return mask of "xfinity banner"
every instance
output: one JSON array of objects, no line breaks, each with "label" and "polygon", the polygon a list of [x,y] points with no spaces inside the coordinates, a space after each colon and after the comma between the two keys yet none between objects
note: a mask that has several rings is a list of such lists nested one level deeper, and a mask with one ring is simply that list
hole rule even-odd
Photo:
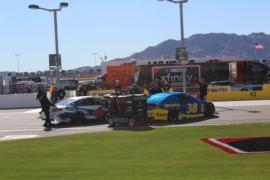
[{"label": "xfinity banner", "polygon": [[152,72],[153,82],[156,78],[157,79],[162,82],[163,81],[168,81],[171,85],[171,86],[175,91],[179,91],[182,90],[183,84],[183,72],[186,71],[186,79],[187,87],[189,88],[193,88],[196,84],[196,79],[199,79],[200,77],[200,66],[198,65],[186,65],[184,66],[170,66],[154,67],[152,68]]}]

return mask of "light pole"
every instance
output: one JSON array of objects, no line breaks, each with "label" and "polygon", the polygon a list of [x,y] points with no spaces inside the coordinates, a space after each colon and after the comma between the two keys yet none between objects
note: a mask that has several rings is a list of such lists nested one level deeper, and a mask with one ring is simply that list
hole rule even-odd
[{"label": "light pole", "polygon": [[17,57],[17,71],[19,74],[19,57],[22,55],[18,53],[14,55]]},{"label": "light pole", "polygon": [[[184,39],[184,27],[183,10],[183,3],[185,3],[189,1],[187,0],[158,0],[161,1],[168,1],[177,4],[179,4],[180,16],[180,35],[181,39],[179,48],[176,49],[176,57],[180,62],[183,66],[184,65],[188,63],[188,54],[185,46]],[[186,92],[186,73],[187,69],[186,67],[182,67],[181,70],[183,77],[183,92],[187,93]]]},{"label": "light pole", "polygon": [[68,7],[68,3],[66,2],[62,2],[59,4],[59,8],[54,9],[50,9],[44,8],[34,4],[27,6],[31,9],[34,10],[41,9],[39,10],[44,10],[49,12],[53,12],[54,18],[54,23],[55,39],[55,58],[56,62],[57,78],[57,82],[59,79],[59,72],[61,68],[60,56],[59,52],[58,41],[58,35],[57,18],[57,13],[59,10],[60,12],[62,8],[64,8]]}]

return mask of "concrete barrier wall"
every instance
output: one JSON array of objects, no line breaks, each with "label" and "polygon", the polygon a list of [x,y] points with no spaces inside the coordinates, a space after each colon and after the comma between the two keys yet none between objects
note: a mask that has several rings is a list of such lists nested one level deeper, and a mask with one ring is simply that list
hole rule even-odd
[{"label": "concrete barrier wall", "polygon": [[[12,94],[0,95],[0,109],[4,109],[21,108],[36,108],[40,107],[40,105],[39,101],[36,100],[37,93],[29,93],[25,94]],[[76,91],[66,91],[66,98],[72,97],[76,96]],[[47,93],[48,98],[50,98],[50,93]]]},{"label": "concrete barrier wall", "polygon": [[40,107],[40,105],[39,101],[36,100],[36,97],[37,93],[29,93],[27,94],[14,94],[0,95],[0,109],[4,109],[19,108],[31,108]]},{"label": "concrete barrier wall", "polygon": [[113,89],[110,89],[106,90],[93,90],[88,92],[88,95],[91,96],[103,96],[103,95],[115,93],[115,90]]},{"label": "concrete barrier wall", "polygon": [[[270,100],[270,84],[264,84],[263,86],[263,90],[261,91],[225,91],[224,93],[222,89],[218,92],[208,92],[207,99],[207,100],[214,101],[224,101],[255,100]],[[37,93],[30,93],[28,94],[16,94],[0,95],[0,109],[24,108],[36,108],[40,107],[40,103],[36,99],[36,97]],[[66,94],[67,94],[67,98],[70,97],[76,96],[76,95],[75,91],[67,91]],[[98,95],[94,93],[102,93],[100,92],[93,92],[92,93],[88,93],[92,95]],[[102,92],[103,93],[106,91]]]}]

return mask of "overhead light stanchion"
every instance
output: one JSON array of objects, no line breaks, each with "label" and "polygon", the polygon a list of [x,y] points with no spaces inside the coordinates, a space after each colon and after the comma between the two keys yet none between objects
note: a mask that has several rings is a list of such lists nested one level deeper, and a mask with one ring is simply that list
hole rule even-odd
[{"label": "overhead light stanchion", "polygon": [[[183,3],[185,3],[189,1],[187,0],[158,0],[161,1],[168,1],[177,4],[179,4],[180,16],[180,35],[181,39],[180,43],[179,48],[176,49],[176,59],[180,61],[178,62],[182,65],[186,65],[188,62],[188,53],[185,46],[184,39],[184,27],[183,10]],[[186,67],[182,67],[180,71],[182,72],[183,80],[183,92],[187,93],[186,92],[187,85],[186,80],[186,73],[187,69]]]},{"label": "overhead light stanchion", "polygon": [[[61,64],[61,57],[59,53],[58,40],[58,32],[57,17],[57,13],[59,10],[60,12],[62,8],[64,8],[68,7],[68,3],[64,2],[62,2],[59,4],[59,8],[54,9],[50,9],[44,8],[34,4],[28,6],[30,9],[35,10],[39,9],[42,10],[50,12],[53,12],[54,18],[54,22],[55,40],[55,54],[50,55],[50,60],[49,64],[51,69],[51,65],[55,65],[55,69],[57,74],[57,84],[59,80],[59,73],[62,65]],[[52,59],[52,64],[51,62]]]}]

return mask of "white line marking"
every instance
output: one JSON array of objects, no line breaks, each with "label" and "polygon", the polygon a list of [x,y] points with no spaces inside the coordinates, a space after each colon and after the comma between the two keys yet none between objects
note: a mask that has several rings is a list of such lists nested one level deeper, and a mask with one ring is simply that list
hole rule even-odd
[{"label": "white line marking", "polygon": [[[101,126],[97,126],[83,127],[72,127],[64,128],[66,127],[60,128],[62,127],[57,128],[53,128],[53,127],[51,128],[55,131],[56,130],[66,131],[75,130],[86,130],[91,129],[89,130],[102,128],[105,126],[101,125]],[[41,128],[37,129],[3,129],[1,130],[0,128],[0,132],[24,132],[31,131],[29,132],[34,131],[43,131],[44,129],[45,128]]]},{"label": "white line marking", "polygon": [[226,101],[222,102],[214,102],[214,105],[218,107],[218,106],[225,107],[230,107],[245,106],[257,106],[270,105],[270,100],[258,100],[256,101],[232,101],[224,102]]},{"label": "white line marking", "polygon": [[31,135],[11,135],[5,136],[2,138],[0,138],[0,140],[4,141],[5,140],[11,140],[24,139],[35,138],[39,136],[37,135],[33,135],[35,134]]},{"label": "white line marking", "polygon": [[5,129],[7,130],[3,129],[5,130],[0,130],[0,132],[19,132],[32,131],[39,131],[43,130],[43,128],[41,129],[12,129],[14,130],[10,129]]},{"label": "white line marking", "polygon": [[217,140],[218,139],[211,138],[208,140],[214,143],[222,146],[229,149],[233,150],[235,152],[243,154],[248,153],[237,148],[231,146],[227,144],[223,143],[222,142]]}]

